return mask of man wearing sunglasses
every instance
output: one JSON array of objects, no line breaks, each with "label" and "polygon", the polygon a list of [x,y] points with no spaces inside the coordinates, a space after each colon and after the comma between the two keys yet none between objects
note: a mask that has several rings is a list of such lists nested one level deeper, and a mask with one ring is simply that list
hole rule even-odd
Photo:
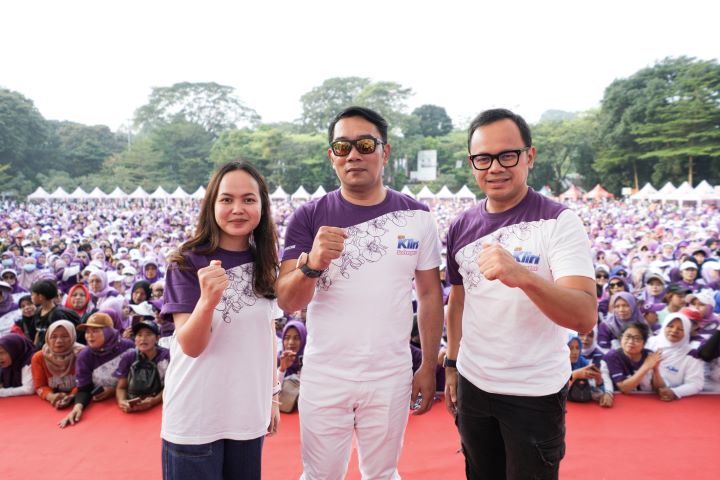
[{"label": "man wearing sunglasses", "polygon": [[449,230],[447,245],[448,275],[452,284],[448,310],[446,372],[446,402],[448,409],[456,418],[465,457],[467,478],[556,479],[565,449],[565,403],[570,370],[567,329],[587,334],[597,322],[597,303],[594,272],[588,237],[578,216],[567,208],[537,193],[527,186],[527,177],[535,162],[536,150],[532,145],[530,129],[521,117],[505,109],[483,111],[470,125],[468,139],[468,166],[487,198],[454,220]]},{"label": "man wearing sunglasses", "polygon": [[[330,124],[328,158],[340,182],[340,188],[297,209],[288,225],[281,269],[276,288],[279,306],[288,313],[307,307],[307,338],[299,400],[304,480],[340,480],[345,478],[354,433],[357,439],[362,478],[400,479],[397,469],[410,403],[422,395],[415,413],[424,413],[430,409],[435,392],[435,369],[443,319],[441,291],[438,268],[441,263],[436,226],[427,206],[384,186],[382,176],[392,150],[387,141],[387,123],[377,112],[361,107],[351,107],[338,114]],[[414,278],[416,288],[423,355],[422,365],[413,378],[409,340],[413,317],[411,292]]]}]

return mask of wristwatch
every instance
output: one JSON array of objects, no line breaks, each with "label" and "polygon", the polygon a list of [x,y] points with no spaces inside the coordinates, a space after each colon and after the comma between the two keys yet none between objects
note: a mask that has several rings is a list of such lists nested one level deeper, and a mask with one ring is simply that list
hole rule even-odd
[{"label": "wristwatch", "polygon": [[311,268],[307,265],[309,260],[309,254],[303,251],[297,259],[296,267],[305,275],[310,278],[318,278],[323,274],[324,270],[316,270]]},{"label": "wristwatch", "polygon": [[446,355],[443,360],[443,367],[448,368],[448,367],[453,368],[457,368],[456,365],[456,360],[452,359],[449,359]]}]

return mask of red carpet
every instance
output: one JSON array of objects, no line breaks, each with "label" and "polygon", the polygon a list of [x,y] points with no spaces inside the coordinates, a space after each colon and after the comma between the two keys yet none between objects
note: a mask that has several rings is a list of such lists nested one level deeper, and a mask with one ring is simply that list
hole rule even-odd
[{"label": "red carpet", "polygon": [[[568,417],[567,455],[561,466],[561,477],[569,479],[686,479],[701,480],[718,478],[717,450],[720,445],[720,396],[699,396],[667,404],[651,396],[618,396],[614,409],[606,410],[594,404],[569,404]],[[2,422],[2,441],[0,445],[0,480],[58,478],[96,478],[107,480],[135,478],[154,479],[161,477],[159,427],[161,412],[159,408],[146,413],[125,415],[111,402],[91,405],[78,425],[61,430],[55,425],[62,415],[36,397],[0,399]],[[463,457],[458,451],[459,442],[454,425],[440,402],[425,416],[411,417],[399,470],[405,480],[454,480],[464,478]],[[301,471],[297,414],[282,416],[281,433],[265,442],[262,478],[270,480],[297,480]],[[347,479],[360,479],[357,467],[357,456],[353,454]]]}]

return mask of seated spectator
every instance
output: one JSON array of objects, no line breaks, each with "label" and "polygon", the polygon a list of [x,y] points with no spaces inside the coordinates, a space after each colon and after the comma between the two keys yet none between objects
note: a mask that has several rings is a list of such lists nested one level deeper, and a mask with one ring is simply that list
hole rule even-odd
[{"label": "seated spectator", "polygon": [[280,411],[288,413],[294,410],[297,404],[300,384],[300,374],[302,367],[302,361],[307,335],[307,331],[305,326],[301,321],[295,320],[290,320],[286,324],[283,330],[282,337],[283,346],[282,351],[278,352],[278,380],[281,384],[282,389],[279,397],[280,405]]},{"label": "seated spectator", "polygon": [[608,315],[608,313],[612,313],[612,310],[609,305],[611,299],[616,293],[623,292],[629,292],[630,290],[626,280],[620,276],[611,276],[607,284],[607,287],[598,303],[598,311],[604,315]]},{"label": "seated spectator", "polygon": [[35,353],[32,358],[32,371],[33,383],[35,391],[40,398],[47,401],[54,407],[60,409],[69,406],[76,392],[75,364],[77,355],[84,347],[76,341],[76,333],[75,326],[67,320],[58,320],[50,325],[46,333],[46,341],[41,350]]},{"label": "seated spectator", "polygon": [[658,396],[665,401],[670,401],[697,394],[702,390],[704,383],[704,367],[701,361],[690,355],[691,350],[690,341],[691,321],[681,313],[667,315],[657,336],[649,338],[647,346],[649,350],[662,352],[659,371],[662,382],[658,382]]},{"label": "seated spectator", "polygon": [[605,353],[599,348],[597,341],[598,326],[596,325],[592,330],[586,334],[580,334],[578,335],[582,343],[582,348],[581,352],[583,357],[584,357],[598,366]]},{"label": "seated spectator", "polygon": [[42,271],[37,269],[37,261],[32,257],[28,257],[18,260],[22,262],[21,269],[17,281],[20,287],[24,289],[30,289],[33,283],[41,279],[45,275]]},{"label": "seated spectator", "polygon": [[659,372],[661,355],[661,351],[652,352],[645,347],[649,334],[649,327],[643,323],[635,321],[625,325],[621,333],[620,348],[609,350],[603,358],[615,390],[619,390],[623,393],[630,393],[638,391],[648,392],[657,391],[658,386],[663,385]]},{"label": "seated spectator", "polygon": [[677,313],[686,306],[685,298],[690,292],[690,290],[678,284],[670,284],[667,288],[663,301],[667,305],[664,309],[658,312],[658,320],[661,324],[667,314]]},{"label": "seated spectator", "polygon": [[580,338],[576,336],[572,336],[568,342],[572,372],[569,383],[568,400],[576,402],[584,402],[597,401],[602,407],[612,407],[613,403],[613,396],[612,391],[605,392],[604,382],[599,362],[591,362],[581,354],[583,344]]},{"label": "seated spectator", "polygon": [[14,301],[12,290],[12,286],[4,281],[0,281],[0,317],[1,317],[8,313],[16,311],[19,305]]},{"label": "seated spectator", "polygon": [[[12,268],[4,268],[0,273],[0,279],[11,286],[13,295],[15,294],[28,292],[28,290],[20,286],[18,282],[17,275],[16,271]],[[9,251],[4,253],[10,253]]]},{"label": "seated spectator", "polygon": [[90,272],[88,279],[88,283],[93,303],[97,309],[101,309],[106,301],[112,297],[118,296],[118,292],[108,285],[107,275],[104,271],[95,269]]},{"label": "seated spectator", "polygon": [[35,337],[33,341],[38,348],[41,348],[45,340],[45,333],[50,324],[62,319],[71,321],[74,325],[78,325],[80,319],[72,310],[68,310],[59,306],[55,302],[58,295],[58,290],[54,281],[48,280],[40,280],[31,285],[31,296],[33,303],[38,306],[34,317]]},{"label": "seated spectator", "polygon": [[698,278],[698,265],[692,261],[689,260],[684,262],[680,266],[680,270],[681,280],[677,283],[685,288],[695,292],[699,291],[704,286]]},{"label": "seated spectator", "polygon": [[[142,264],[142,274],[143,280],[150,284],[154,283],[162,279],[162,275],[158,267],[158,262],[153,258],[146,258]],[[149,294],[147,299],[151,299]]]},{"label": "seated spectator", "polygon": [[88,406],[91,400],[98,402],[114,396],[118,380],[111,374],[117,369],[123,353],[134,346],[132,341],[121,338],[113,326],[113,321],[110,316],[101,312],[97,312],[89,317],[86,323],[77,327],[78,330],[85,330],[87,345],[78,355],[76,365],[77,390],[72,411],[58,423],[61,428],[77,423],[81,418],[83,410]]},{"label": "seated spectator", "polygon": [[665,290],[665,279],[661,273],[654,271],[650,271],[645,274],[645,287],[640,294],[639,299],[642,304],[658,304],[663,302]]},{"label": "seated spectator", "polygon": [[35,351],[35,347],[31,341],[24,336],[12,333],[0,337],[0,397],[7,397],[27,395],[33,395],[33,386],[31,366],[30,365],[32,357]]},{"label": "seated spectator", "polygon": [[134,338],[135,348],[123,353],[118,367],[112,375],[118,379],[116,391],[116,398],[120,409],[126,413],[142,411],[149,409],[161,403],[165,375],[170,359],[170,354],[168,349],[158,346],[160,331],[159,327],[152,321],[144,321],[133,325],[132,330]]},{"label": "seated spectator", "polygon": [[130,296],[130,304],[139,304],[146,301],[150,299],[152,294],[150,286],[150,283],[144,280],[141,280],[134,283],[131,289]]},{"label": "seated spectator", "polygon": [[645,304],[640,304],[638,308],[642,317],[650,328],[651,332],[655,332],[660,329],[660,325],[658,321],[658,312],[662,310],[666,307],[664,303],[657,303],[655,304],[649,303]]},{"label": "seated spectator", "polygon": [[15,322],[10,332],[23,335],[32,341],[34,340],[36,335],[35,324],[35,315],[37,308],[35,304],[33,303],[30,295],[25,295],[19,299],[18,303],[21,316]]},{"label": "seated spectator", "polygon": [[609,275],[610,275],[608,267],[606,265],[600,264],[595,267],[596,284],[597,294],[598,299],[601,298],[606,288],[606,286],[609,280]]},{"label": "seated spectator", "polygon": [[629,292],[620,292],[613,295],[609,303],[610,311],[604,321],[599,324],[597,341],[600,348],[606,351],[613,348],[618,348],[620,335],[625,325],[631,322],[645,322],[640,315],[635,298]]},{"label": "seated spectator", "polygon": [[164,280],[159,280],[151,284],[151,299],[159,300],[163,298],[164,292],[164,288],[165,284]]}]

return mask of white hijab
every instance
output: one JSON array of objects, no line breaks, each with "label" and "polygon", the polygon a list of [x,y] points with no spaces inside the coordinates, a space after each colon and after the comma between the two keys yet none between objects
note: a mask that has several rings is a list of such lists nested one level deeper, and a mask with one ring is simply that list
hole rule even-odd
[{"label": "white hijab", "polygon": [[[681,313],[672,313],[665,317],[657,334],[648,340],[646,348],[655,351],[662,348],[662,359],[661,361],[663,365],[677,365],[681,363],[692,349],[690,345],[690,341],[691,323],[687,316]],[[679,320],[683,323],[684,334],[683,338],[677,342],[672,342],[666,338],[665,329],[673,320]]]}]

